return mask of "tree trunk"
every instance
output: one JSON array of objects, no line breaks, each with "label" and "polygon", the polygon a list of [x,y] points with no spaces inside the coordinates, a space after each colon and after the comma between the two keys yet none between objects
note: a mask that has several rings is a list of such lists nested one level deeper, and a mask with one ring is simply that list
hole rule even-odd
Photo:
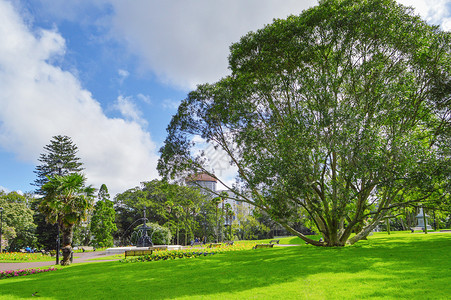
[{"label": "tree trunk", "polygon": [[61,249],[63,256],[63,260],[61,261],[61,265],[63,266],[67,266],[71,264],[72,245],[71,247],[73,236],[73,225],[67,225],[63,224],[62,227],[62,249]]},{"label": "tree trunk", "polygon": [[353,237],[348,240],[347,243],[352,245],[353,244],[362,239],[365,237],[367,237],[370,232],[378,225],[380,221],[383,217],[383,215],[379,215],[374,221],[365,227],[358,233]]}]

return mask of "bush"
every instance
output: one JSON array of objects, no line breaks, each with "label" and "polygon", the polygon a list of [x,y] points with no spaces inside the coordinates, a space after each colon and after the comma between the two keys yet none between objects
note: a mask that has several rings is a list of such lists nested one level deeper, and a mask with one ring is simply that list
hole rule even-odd
[{"label": "bush", "polygon": [[24,276],[38,273],[54,271],[57,270],[56,268],[52,267],[48,269],[30,269],[14,270],[0,271],[0,279],[4,279],[14,277],[20,276]]},{"label": "bush", "polygon": [[[148,233],[152,240],[153,244],[158,245],[170,244],[168,243],[172,240],[172,235],[169,229],[156,223],[146,223],[147,226],[151,228]],[[132,237],[132,243],[135,244],[137,243],[137,237],[138,229],[143,225],[138,225],[133,231],[137,234],[132,234],[136,237],[133,239]]]}]

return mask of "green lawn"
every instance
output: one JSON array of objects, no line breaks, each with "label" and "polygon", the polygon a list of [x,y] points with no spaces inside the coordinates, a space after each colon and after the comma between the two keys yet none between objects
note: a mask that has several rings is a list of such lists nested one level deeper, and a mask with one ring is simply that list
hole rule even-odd
[{"label": "green lawn", "polygon": [[97,263],[75,264],[57,271],[22,277],[0,280],[0,299],[8,299],[31,298],[32,293],[37,292],[41,299],[161,299],[165,298],[218,299],[361,299],[369,298],[446,299],[451,298],[451,233],[414,234],[402,233],[393,233],[389,236],[385,233],[375,235],[355,245],[342,248],[318,248],[304,244],[294,247],[236,251],[198,258],[138,263],[102,262]]}]

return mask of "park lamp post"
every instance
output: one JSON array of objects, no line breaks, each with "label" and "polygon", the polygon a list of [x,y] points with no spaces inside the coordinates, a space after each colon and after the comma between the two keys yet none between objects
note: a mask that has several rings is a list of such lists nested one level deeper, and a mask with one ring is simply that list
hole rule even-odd
[{"label": "park lamp post", "polygon": [[3,207],[0,207],[0,255],[2,252],[2,227],[3,211]]},{"label": "park lamp post", "polygon": [[[57,217],[57,229],[56,248],[56,265],[59,265],[59,261],[60,243],[60,232],[59,221]],[[56,166],[58,170],[58,175],[61,176],[62,172],[63,163],[61,159],[58,159],[56,163]]]}]

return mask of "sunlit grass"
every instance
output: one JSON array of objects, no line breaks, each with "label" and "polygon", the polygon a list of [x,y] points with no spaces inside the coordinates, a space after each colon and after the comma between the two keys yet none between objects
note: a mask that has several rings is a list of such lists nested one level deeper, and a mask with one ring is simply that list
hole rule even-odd
[{"label": "sunlit grass", "polygon": [[119,260],[124,258],[124,254],[122,252],[121,254],[117,254],[108,256],[102,256],[94,258],[88,259],[85,261],[90,261],[107,260]]},{"label": "sunlit grass", "polygon": [[98,263],[75,264],[54,272],[0,280],[0,299],[29,298],[36,290],[41,299],[240,299],[363,299],[367,298],[410,299],[447,299],[451,293],[450,277],[451,273],[451,233],[420,234],[400,233],[379,233],[355,245],[342,248],[319,248],[300,242],[300,246],[292,247],[278,247],[265,249],[234,251],[199,258],[137,263],[106,262]]}]

